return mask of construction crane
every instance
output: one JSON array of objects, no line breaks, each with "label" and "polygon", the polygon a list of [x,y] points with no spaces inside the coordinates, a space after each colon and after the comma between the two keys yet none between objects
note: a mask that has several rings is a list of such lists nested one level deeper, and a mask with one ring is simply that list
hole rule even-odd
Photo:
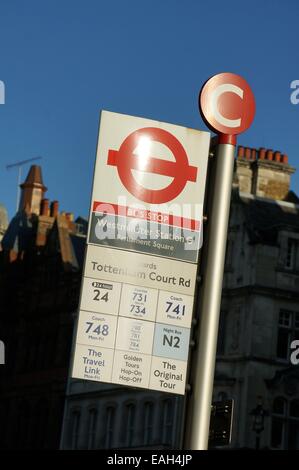
[{"label": "construction crane", "polygon": [[6,165],[6,169],[9,170],[16,167],[18,168],[18,172],[17,191],[16,210],[17,212],[18,210],[19,204],[20,190],[21,178],[22,166],[30,162],[42,159],[41,155],[37,157],[31,158],[26,160],[20,161],[12,164]]}]

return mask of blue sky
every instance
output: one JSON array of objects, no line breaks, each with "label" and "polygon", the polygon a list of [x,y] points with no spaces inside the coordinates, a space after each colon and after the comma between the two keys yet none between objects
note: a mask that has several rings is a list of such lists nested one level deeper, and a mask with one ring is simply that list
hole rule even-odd
[{"label": "blue sky", "polygon": [[[6,164],[41,155],[44,181],[48,188],[47,197],[60,200],[60,209],[87,216],[88,212],[97,137],[99,113],[102,109],[155,119],[205,130],[198,112],[197,101],[198,91],[205,80],[215,73],[227,71],[242,75],[250,83],[256,98],[256,117],[250,130],[239,137],[238,143],[258,148],[262,146],[287,153],[291,165],[298,167],[299,105],[292,105],[290,99],[290,82],[299,78],[298,26],[299,4],[296,0],[207,1],[199,0],[59,0],[2,0],[0,4],[0,79],[6,84],[6,104],[0,106],[0,201],[5,204],[11,217],[15,213],[17,172],[5,168]],[[299,172],[292,177],[292,189],[299,193]],[[23,171],[23,177],[28,170],[27,165]]]}]

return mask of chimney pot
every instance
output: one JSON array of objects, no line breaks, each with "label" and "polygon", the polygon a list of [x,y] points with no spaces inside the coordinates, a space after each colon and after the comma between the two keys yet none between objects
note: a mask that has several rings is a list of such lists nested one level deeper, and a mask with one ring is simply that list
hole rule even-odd
[{"label": "chimney pot", "polygon": [[245,156],[246,160],[250,160],[251,158],[251,149],[247,147],[245,149]]},{"label": "chimney pot", "polygon": [[278,151],[277,150],[274,154],[274,158],[275,162],[280,162],[281,160],[281,153]]},{"label": "chimney pot", "polygon": [[265,148],[260,148],[259,151],[259,159],[264,160],[265,158],[266,151]]},{"label": "chimney pot", "polygon": [[40,214],[44,216],[48,216],[49,214],[49,199],[45,199],[47,198],[43,199],[42,198],[41,205],[41,209]]},{"label": "chimney pot", "polygon": [[281,162],[284,164],[288,164],[288,157],[285,153],[282,157]]},{"label": "chimney pot", "polygon": [[252,160],[256,160],[256,149],[252,149],[251,152],[251,158]]},{"label": "chimney pot", "polygon": [[266,158],[268,161],[272,161],[273,159],[273,151],[269,149],[270,150],[267,150],[266,154]]},{"label": "chimney pot", "polygon": [[243,146],[239,146],[238,149],[238,155],[237,155],[239,159],[245,158],[244,157],[244,148]]},{"label": "chimney pot", "polygon": [[51,204],[51,212],[50,210],[51,217],[57,217],[58,213],[59,206],[59,202],[57,201],[53,201]]}]

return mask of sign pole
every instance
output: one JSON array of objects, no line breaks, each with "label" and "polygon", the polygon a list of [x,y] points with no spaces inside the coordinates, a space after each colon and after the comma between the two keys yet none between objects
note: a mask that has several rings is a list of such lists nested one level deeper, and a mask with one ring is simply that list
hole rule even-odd
[{"label": "sign pole", "polygon": [[191,373],[191,396],[189,401],[186,427],[185,448],[195,450],[206,450],[208,445],[213,386],[220,310],[227,235],[230,208],[236,139],[236,135],[247,129],[250,125],[253,119],[255,111],[255,103],[253,94],[247,82],[240,76],[230,73],[223,73],[211,77],[202,87],[199,97],[199,108],[204,121],[219,137],[215,160],[213,186],[210,190],[211,204],[208,215],[208,236],[204,246],[205,270],[202,274],[203,284],[200,293],[200,316],[198,345],[193,354]]},{"label": "sign pole", "polygon": [[215,193],[212,201],[211,214],[208,222],[209,226],[209,235],[206,258],[206,269],[204,275],[200,308],[201,316],[200,323],[199,344],[192,359],[196,368],[195,378],[192,387],[192,395],[194,399],[193,407],[188,426],[189,442],[186,442],[186,447],[195,450],[205,450],[208,446],[209,429],[215,364],[222,286],[227,234],[231,195],[234,161],[235,146],[231,144],[219,144],[217,149],[215,175]]}]

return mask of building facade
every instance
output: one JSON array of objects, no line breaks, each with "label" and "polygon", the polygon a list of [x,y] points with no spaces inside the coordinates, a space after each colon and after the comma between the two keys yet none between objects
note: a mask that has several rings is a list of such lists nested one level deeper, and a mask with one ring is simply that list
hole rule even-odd
[{"label": "building facade", "polygon": [[[270,150],[239,147],[235,167],[223,289],[214,390],[214,400],[234,399],[234,409],[231,449],[244,448],[299,449],[299,369],[290,364],[290,342],[299,336],[299,199],[290,189],[290,177],[295,170],[288,163],[287,156]],[[65,408],[61,442],[62,449],[144,448],[182,448],[185,409],[185,398],[156,392],[77,380],[69,380]]]},{"label": "building facade", "polygon": [[[295,170],[287,164],[287,157],[262,148],[257,154],[253,149],[240,147],[238,152],[231,210],[223,291],[216,374],[215,379],[215,398],[233,398],[235,402],[235,417],[233,425],[232,448],[245,447],[254,448],[258,444],[261,448],[280,449],[299,449],[299,367],[290,363],[291,342],[299,336],[299,200],[290,190],[290,176]],[[255,414],[258,406],[264,410],[263,427],[260,432]]]},{"label": "building facade", "polygon": [[64,423],[62,431],[61,445],[62,449],[128,449],[132,448],[143,449],[172,449],[180,447],[182,436],[182,430],[177,424],[182,422],[182,397],[152,391],[139,390],[108,384],[102,384],[77,380],[69,380]]},{"label": "building facade", "polygon": [[57,200],[50,203],[44,196],[46,191],[39,166],[32,166],[25,181],[21,186],[22,190],[19,210],[9,224],[2,240],[2,250],[0,254],[0,327],[1,339],[5,345],[5,365],[0,367],[0,448],[9,449],[58,449],[62,422],[73,326],[73,313],[77,308],[85,241],[85,237],[80,232],[85,227],[80,219],[80,231],[71,214],[60,213]]}]

